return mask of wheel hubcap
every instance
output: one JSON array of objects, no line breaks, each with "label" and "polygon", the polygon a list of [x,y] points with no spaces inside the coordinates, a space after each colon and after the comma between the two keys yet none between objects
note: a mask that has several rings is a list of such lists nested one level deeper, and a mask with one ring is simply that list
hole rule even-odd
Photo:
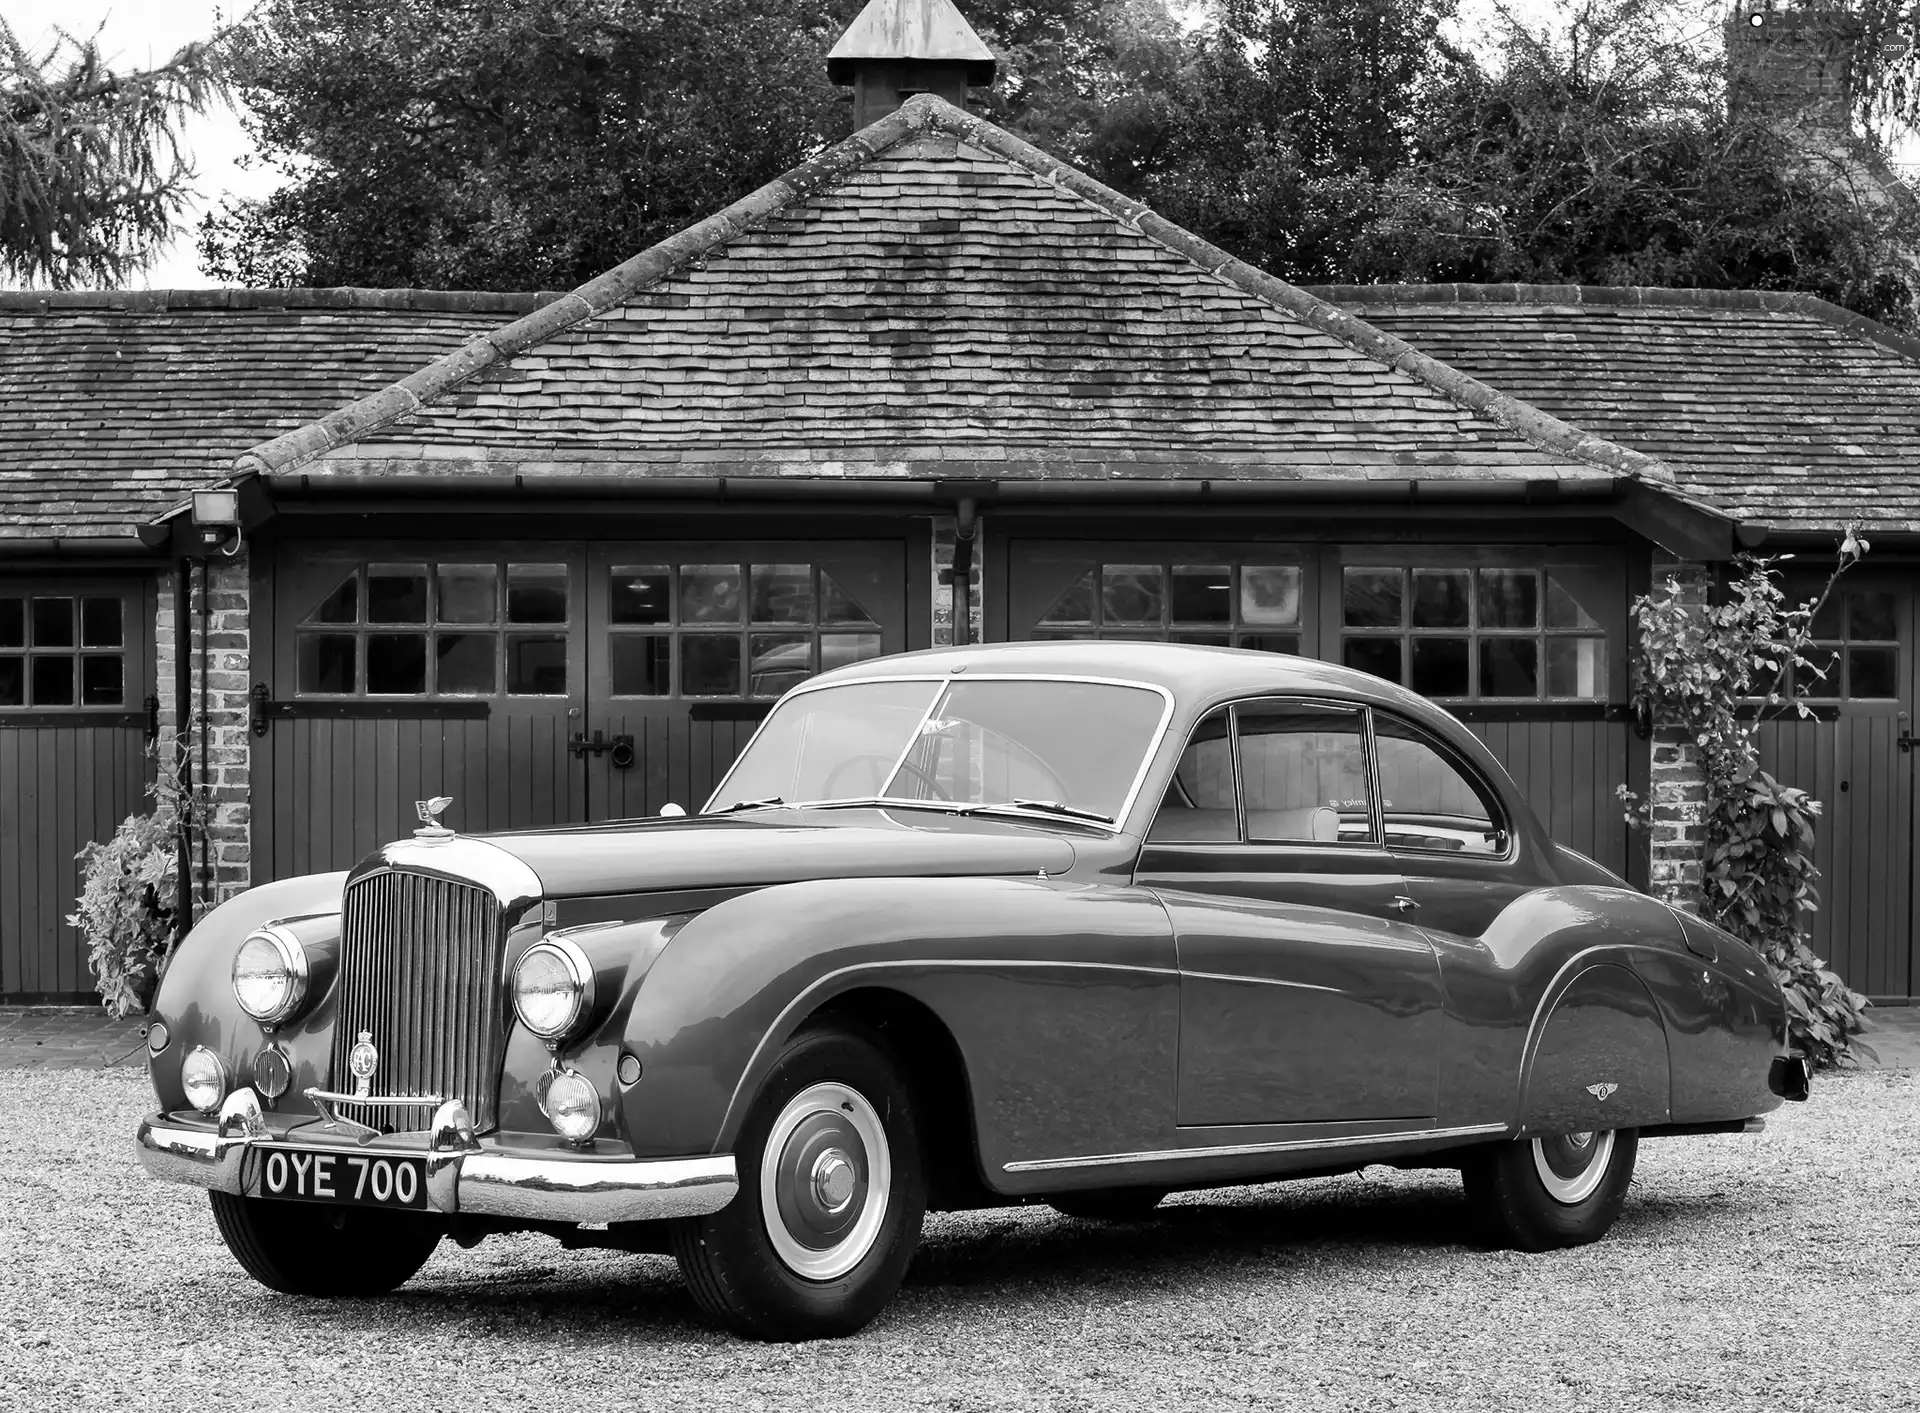
[{"label": "wheel hubcap", "polygon": [[832,1280],[852,1270],[872,1249],[886,1213],[891,1185],[891,1161],[885,1131],[874,1108],[855,1089],[836,1081],[809,1086],[785,1106],[770,1129],[760,1165],[760,1192],[763,1218],[775,1253],[790,1270],[809,1280]]},{"label": "wheel hubcap", "polygon": [[1533,1139],[1531,1145],[1536,1173],[1549,1196],[1563,1205],[1574,1205],[1587,1199],[1599,1188],[1607,1173],[1614,1144],[1613,1131],[1586,1132]]}]

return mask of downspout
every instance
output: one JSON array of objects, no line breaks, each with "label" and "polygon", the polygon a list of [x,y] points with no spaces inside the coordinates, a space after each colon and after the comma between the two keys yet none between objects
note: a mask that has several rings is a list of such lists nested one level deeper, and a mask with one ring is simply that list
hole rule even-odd
[{"label": "downspout", "polygon": [[173,740],[173,771],[181,790],[181,814],[177,838],[175,946],[184,938],[192,923],[193,876],[192,871],[192,764],[185,733],[191,713],[191,563],[184,555],[177,563],[175,594],[175,730]]},{"label": "downspout", "polygon": [[[200,560],[201,597],[200,614],[199,779],[211,810],[210,735],[210,558]],[[202,886],[211,897],[213,873],[210,858],[210,829],[203,820],[199,832],[200,880]]]},{"label": "downspout", "polygon": [[950,574],[950,600],[953,644],[957,646],[969,644],[970,638],[970,577],[978,526],[976,501],[970,496],[959,500],[956,517],[954,554]]}]

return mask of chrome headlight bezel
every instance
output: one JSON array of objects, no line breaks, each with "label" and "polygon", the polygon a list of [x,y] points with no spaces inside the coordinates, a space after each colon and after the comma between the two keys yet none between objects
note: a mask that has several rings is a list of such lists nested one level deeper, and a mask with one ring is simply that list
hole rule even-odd
[{"label": "chrome headlight bezel", "polygon": [[[531,1033],[551,1045],[567,1037],[576,1030],[592,1008],[594,1000],[594,968],[582,949],[564,934],[554,933],[527,947],[516,962],[510,982],[510,992],[516,1018]],[[543,1026],[530,1020],[522,1003],[522,977],[532,960],[547,957],[558,959],[570,978],[573,1002],[560,1022]]]},{"label": "chrome headlight bezel", "polygon": [[[268,923],[248,934],[235,954],[230,979],[236,1002],[246,1014],[263,1026],[272,1027],[283,1023],[297,1014],[307,999],[311,974],[311,964],[305,947],[290,929]],[[251,945],[261,941],[274,950],[288,979],[284,995],[278,1003],[264,1011],[255,1011],[240,991],[239,976],[242,961]]]}]

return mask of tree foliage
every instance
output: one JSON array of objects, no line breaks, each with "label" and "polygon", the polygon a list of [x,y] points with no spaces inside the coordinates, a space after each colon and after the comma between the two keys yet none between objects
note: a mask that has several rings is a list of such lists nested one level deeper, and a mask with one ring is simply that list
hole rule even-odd
[{"label": "tree foliage", "polygon": [[0,18],[0,275],[25,286],[43,282],[61,290],[78,285],[113,286],[149,264],[168,240],[191,193],[192,168],[179,147],[179,124],[187,114],[201,112],[224,92],[215,43],[190,44],[155,70],[114,72],[102,56],[96,35],[82,39],[60,30],[45,52],[30,51]]}]

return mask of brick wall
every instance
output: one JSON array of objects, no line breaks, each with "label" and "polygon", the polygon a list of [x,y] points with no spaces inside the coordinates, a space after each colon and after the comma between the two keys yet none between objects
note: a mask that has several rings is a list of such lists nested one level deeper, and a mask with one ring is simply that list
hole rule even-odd
[{"label": "brick wall", "polygon": [[[1706,788],[1699,747],[1676,727],[1656,725],[1652,738],[1649,788],[1652,828],[1649,850],[1649,891],[1673,905],[1698,911],[1705,839],[1704,815]],[[1656,556],[1652,573],[1657,586],[1671,578],[1679,581],[1684,602],[1705,606],[1711,583],[1711,573],[1705,565]]]},{"label": "brick wall", "polygon": [[[935,516],[932,522],[932,646],[949,646],[953,644],[953,589],[948,581],[954,561],[957,523],[954,516]],[[982,584],[985,540],[981,519],[976,516],[971,567],[968,582],[969,622],[968,643],[983,642]]]},{"label": "brick wall", "polygon": [[[191,603],[185,639],[192,676],[191,700],[181,740],[208,811],[205,870],[198,841],[194,851],[195,917],[250,886],[250,724],[248,691],[251,684],[248,557],[244,551],[230,558],[214,558],[207,579],[208,637],[202,644],[202,576],[197,565],[191,572]],[[170,569],[160,574],[155,638],[161,741],[173,741],[176,730],[176,653],[181,640],[175,620],[177,577]],[[201,776],[202,647],[211,653],[206,681],[207,772]]]}]

